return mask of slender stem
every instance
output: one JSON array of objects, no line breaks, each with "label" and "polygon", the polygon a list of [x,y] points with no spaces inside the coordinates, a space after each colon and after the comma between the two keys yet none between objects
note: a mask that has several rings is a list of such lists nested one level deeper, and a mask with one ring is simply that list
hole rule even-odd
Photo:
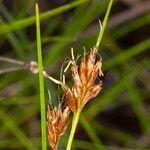
[{"label": "slender stem", "polygon": [[110,0],[109,5],[108,5],[106,13],[102,24],[102,28],[100,23],[100,30],[96,44],[96,48],[98,49],[102,38],[103,36],[103,32],[104,34],[105,29],[108,19],[110,12],[113,2],[113,0]]},{"label": "slender stem", "polygon": [[37,42],[38,58],[39,73],[39,77],[40,93],[40,97],[41,113],[41,124],[42,140],[42,150],[47,150],[47,146],[46,131],[46,118],[45,115],[46,117],[45,113],[46,115],[45,107],[45,101],[44,86],[43,72],[42,59],[41,43],[40,29],[40,25],[39,12],[38,4],[36,4],[36,26]]},{"label": "slender stem", "polygon": [[80,113],[80,111],[77,111],[77,113],[74,113],[73,120],[72,121],[72,125],[69,137],[67,146],[66,150],[71,150],[72,143],[76,129],[79,119]]}]

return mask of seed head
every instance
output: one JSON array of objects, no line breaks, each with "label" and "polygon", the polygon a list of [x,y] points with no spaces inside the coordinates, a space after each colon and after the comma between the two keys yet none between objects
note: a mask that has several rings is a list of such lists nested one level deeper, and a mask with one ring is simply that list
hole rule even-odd
[{"label": "seed head", "polygon": [[[68,103],[68,105],[70,108],[74,113],[78,111],[76,110],[82,110],[82,109],[89,100],[97,96],[101,90],[102,88],[102,83],[100,82],[99,84],[95,85],[95,81],[98,76],[103,76],[103,74],[101,70],[102,64],[102,60],[101,58],[97,61],[96,62],[97,50],[96,48],[92,48],[89,54],[87,54],[84,52],[83,58],[79,66],[78,68],[78,66],[74,60],[73,58],[71,65],[71,66],[73,85],[72,89],[66,86],[63,88],[65,92]],[[74,58],[74,56],[72,57]]]},{"label": "seed head", "polygon": [[48,142],[52,149],[53,150],[57,150],[57,148],[59,140],[66,130],[68,125],[69,108],[67,105],[64,109],[59,107],[58,108],[56,107],[53,108],[52,106],[48,105],[47,110],[47,123],[46,121],[47,129],[47,136]]}]

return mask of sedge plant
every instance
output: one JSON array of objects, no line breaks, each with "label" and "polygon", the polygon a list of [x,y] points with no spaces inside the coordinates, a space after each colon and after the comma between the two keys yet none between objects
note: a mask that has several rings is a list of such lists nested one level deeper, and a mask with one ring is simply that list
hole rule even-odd
[{"label": "sedge plant", "polygon": [[[70,150],[71,148],[74,136],[79,119],[81,113],[87,102],[98,95],[102,88],[102,84],[101,80],[98,84],[95,84],[95,79],[96,81],[97,76],[103,76],[102,69],[101,71],[102,65],[102,58],[96,61],[96,58],[102,37],[103,37],[104,31],[106,26],[110,11],[112,6],[113,0],[110,0],[103,23],[99,22],[100,26],[100,30],[97,41],[95,45],[91,50],[89,54],[84,50],[83,57],[78,69],[73,52],[73,47],[71,50],[72,58],[69,62],[63,73],[62,81],[59,81],[50,76],[47,72],[43,70],[42,59],[41,41],[40,30],[40,18],[38,4],[36,4],[36,28],[37,44],[38,62],[32,61],[27,64],[21,61],[17,61],[13,59],[11,59],[0,57],[0,60],[3,61],[10,62],[21,66],[14,69],[13,68],[1,71],[3,73],[20,69],[26,69],[30,70],[34,74],[39,74],[40,99],[41,117],[41,135],[42,150],[47,150],[47,139],[52,150],[58,150],[58,143],[61,137],[67,129],[70,109],[73,113],[72,125],[67,145],[66,150]],[[47,78],[51,80],[57,84],[60,84],[66,95],[67,105],[61,105],[58,107],[54,107],[48,104],[47,111],[47,118],[46,113],[44,87],[44,79],[42,78]],[[68,87],[65,82],[65,73],[68,69],[71,64],[72,77],[73,83],[73,87],[71,88]],[[47,133],[45,132],[47,127]]]},{"label": "sedge plant", "polygon": [[[101,70],[102,65],[102,61],[101,59],[95,63],[96,55],[98,51],[99,46],[104,32],[107,22],[110,12],[112,6],[113,0],[110,0],[102,25],[102,27],[100,22],[100,31],[96,44],[89,54],[88,58],[86,58],[86,54],[84,54],[84,57],[80,65],[79,75],[78,75],[76,63],[75,65],[73,62],[72,67],[72,71],[74,80],[74,84],[76,87],[76,92],[80,93],[81,96],[76,96],[77,98],[76,108],[77,106],[76,110],[77,111],[73,110],[74,113],[72,122],[72,126],[66,150],[70,150],[74,136],[75,132],[78,122],[80,114],[82,109],[89,99],[93,98],[97,96],[101,89],[101,83],[97,84],[99,85],[93,85],[99,70],[99,76],[102,76],[103,74]],[[66,92],[66,95],[68,95],[68,100],[70,95]],[[82,80],[80,81],[79,82],[79,77]],[[81,84],[82,81],[82,86]]]},{"label": "sedge plant", "polygon": [[[97,84],[95,84],[95,81],[98,76],[103,76],[102,69],[101,71],[102,65],[102,58],[99,58],[96,62],[96,58],[101,40],[106,26],[110,11],[112,6],[113,0],[110,0],[102,26],[99,20],[100,26],[100,31],[96,44],[91,50],[89,54],[88,54],[85,49],[84,52],[83,57],[81,63],[77,66],[73,52],[73,48],[71,48],[71,52],[72,58],[69,62],[63,73],[64,73],[62,77],[62,81],[59,81],[51,77],[47,74],[45,72],[44,76],[50,79],[56,83],[61,85],[65,93],[68,106],[73,113],[72,125],[67,145],[66,150],[70,150],[72,145],[73,140],[76,129],[82,109],[83,109],[88,101],[98,95],[102,88],[102,81],[101,81]],[[63,113],[58,114],[57,111],[53,112],[54,110],[49,111],[49,109],[47,115],[52,114],[51,119],[48,119],[47,123],[50,125],[48,131],[51,130],[56,131],[55,135],[52,134],[52,132],[48,133],[47,138],[52,137],[58,139],[59,137],[59,130],[58,130],[60,122],[62,122],[61,120],[63,117]],[[72,88],[70,88],[66,85],[65,80],[65,73],[68,69],[71,64],[72,78],[73,84]],[[54,149],[53,147],[57,147],[58,149],[57,145],[53,146],[52,146],[51,142],[51,138],[49,142],[52,149]],[[58,141],[55,143],[58,144]],[[65,117],[63,118],[66,118],[66,114]]]},{"label": "sedge plant", "polygon": [[[41,107],[41,121],[42,143],[42,150],[46,150],[47,148],[46,135],[46,126],[47,128],[47,136],[48,142],[51,147],[53,150],[57,150],[58,148],[58,143],[60,138],[64,133],[67,127],[68,124],[69,108],[73,113],[72,125],[67,145],[66,150],[70,150],[72,145],[72,143],[76,129],[82,109],[83,109],[88,101],[98,95],[102,88],[102,81],[95,85],[95,81],[98,76],[103,76],[102,69],[101,71],[102,65],[102,58],[99,58],[96,62],[96,58],[101,40],[106,26],[110,11],[112,6],[113,0],[110,0],[102,26],[99,20],[100,26],[100,31],[96,44],[91,50],[89,54],[88,54],[85,49],[84,52],[82,60],[79,66],[76,63],[75,58],[73,52],[73,47],[71,50],[72,59],[69,62],[63,73],[64,73],[62,77],[62,81],[59,81],[51,77],[44,71],[43,70],[42,62],[41,43],[40,30],[40,26],[39,11],[37,3],[36,6],[36,25],[37,39],[38,61],[38,68],[36,72],[35,73],[39,72],[40,93]],[[48,106],[47,113],[47,123],[46,120],[45,103],[44,88],[44,84],[43,77],[49,78],[50,79],[56,83],[61,85],[65,93],[67,102],[67,106],[65,108],[62,105],[57,108],[57,107]],[[73,84],[72,88],[70,88],[66,85],[65,80],[65,73],[69,67],[71,65],[72,76]]]},{"label": "sedge plant", "polygon": [[[86,124],[86,128],[88,127],[88,123],[83,119],[81,114],[83,109],[88,101],[94,97],[98,95],[101,90],[102,83],[100,81],[96,86],[94,82],[97,76],[102,76],[103,74],[101,70],[102,64],[102,58],[99,58],[96,62],[95,58],[97,54],[104,32],[107,22],[109,14],[113,1],[114,0],[110,0],[106,14],[104,20],[101,26],[100,22],[100,31],[95,46],[91,50],[89,54],[84,51],[83,57],[79,65],[76,64],[72,48],[72,58],[67,66],[64,71],[64,75],[68,69],[71,64],[73,87],[68,87],[65,82],[65,75],[63,76],[63,80],[59,81],[53,78],[43,71],[42,62],[41,44],[39,17],[38,7],[36,4],[36,12],[37,34],[38,56],[38,63],[33,61],[27,64],[24,62],[6,58],[0,56],[0,61],[12,63],[18,65],[18,67],[4,69],[0,70],[0,74],[12,71],[23,69],[28,69],[35,74],[39,73],[40,90],[41,112],[41,120],[42,142],[42,149],[47,149],[46,140],[53,150],[58,150],[58,143],[61,137],[65,132],[69,122],[68,116],[71,110],[73,114],[71,133],[70,133],[67,146],[67,150],[71,149],[72,144],[79,118]],[[44,94],[44,86],[43,77],[50,79],[56,83],[61,85],[65,93],[65,98],[67,102],[67,105],[61,105],[58,107],[53,107],[50,105],[47,106],[47,122],[46,118]],[[131,74],[131,72],[128,74],[110,89],[101,97],[101,101],[93,105],[85,112],[91,114],[90,118],[95,117],[104,106],[104,105],[108,104],[108,100],[103,101],[104,99],[108,99],[108,97],[112,97],[112,95],[116,95],[125,87],[125,83],[132,77],[136,75],[139,68],[135,68]],[[123,62],[128,59],[141,52],[145,50],[149,47],[150,39],[148,39],[143,42],[141,42],[135,46],[131,47],[127,51],[115,56],[115,58],[109,60],[105,66],[105,68],[109,68]],[[22,135],[22,138],[19,138],[21,134],[17,128],[11,123],[9,118],[5,116],[3,112],[1,112],[1,119],[10,130],[19,140],[26,148],[31,149],[36,149],[34,144],[31,143],[27,138]],[[1,25],[2,29],[5,29],[0,31],[0,34],[4,34],[11,31],[17,30],[24,27],[35,23],[35,17],[34,17],[13,22],[13,23]],[[71,4],[64,6],[59,9],[49,12],[45,15],[41,13],[40,20],[45,19],[54,15],[54,13],[59,13],[68,9],[69,9],[68,5],[72,7],[79,4],[73,2]],[[131,95],[136,92],[130,88],[129,91],[132,99],[133,97],[133,103],[136,98]],[[120,32],[127,33],[117,29],[118,37]],[[89,0],[81,0],[78,2],[85,2]],[[139,114],[139,119],[141,119],[141,123],[143,123],[141,117]],[[46,126],[47,128],[47,140],[46,137]],[[77,141],[79,146],[81,141]],[[120,59],[122,55],[124,59]],[[133,107],[135,110],[136,112],[136,107]],[[140,107],[140,103],[137,108]],[[13,132],[17,130],[19,132]],[[8,120],[4,122],[3,120]],[[149,126],[144,126],[145,128]],[[19,26],[16,25],[19,23]]]}]

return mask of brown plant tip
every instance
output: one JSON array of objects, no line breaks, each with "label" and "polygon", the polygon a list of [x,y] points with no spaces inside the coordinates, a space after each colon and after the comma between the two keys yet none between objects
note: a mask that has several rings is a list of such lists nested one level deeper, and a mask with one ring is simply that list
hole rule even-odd
[{"label": "brown plant tip", "polygon": [[47,120],[46,124],[47,128],[47,139],[49,144],[52,149],[53,150],[57,150],[59,140],[61,137],[65,132],[67,128],[68,124],[68,118],[69,114],[70,110],[69,112],[69,108],[67,105],[65,108],[59,107],[58,108],[56,107],[53,108],[52,106],[48,105],[47,110]]},{"label": "brown plant tip", "polygon": [[[75,59],[72,60],[71,67],[72,74],[73,84],[72,90],[68,87],[63,88],[65,92],[68,103],[68,105],[73,112],[76,113],[78,109],[79,110],[83,110],[82,109],[89,100],[97,96],[101,90],[102,88],[102,84],[101,80],[100,83],[96,85],[95,86],[95,81],[98,76],[103,76],[102,69],[101,71],[102,65],[102,61],[101,57],[100,59],[96,61],[97,51],[98,51],[97,48],[94,47],[90,52],[91,53],[87,54],[84,52],[83,58],[79,66],[78,68],[78,66],[74,60]],[[74,56],[72,57],[74,58]]]}]

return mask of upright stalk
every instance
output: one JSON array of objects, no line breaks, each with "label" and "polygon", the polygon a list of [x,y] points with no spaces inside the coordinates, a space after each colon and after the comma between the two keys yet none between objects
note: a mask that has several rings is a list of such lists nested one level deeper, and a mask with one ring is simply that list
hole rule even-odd
[{"label": "upright stalk", "polygon": [[42,150],[47,150],[47,146],[46,131],[46,118],[45,103],[44,85],[43,72],[42,59],[41,44],[40,28],[40,24],[39,11],[38,4],[36,4],[36,29],[37,43],[38,59],[39,74],[39,78],[40,94],[40,103],[41,107],[40,105],[41,109],[41,125],[42,141]]},{"label": "upright stalk", "polygon": [[96,48],[98,49],[102,38],[105,30],[108,19],[110,12],[113,2],[113,0],[110,0],[109,5],[108,5],[106,13],[103,21],[102,25],[102,27],[100,23],[100,27],[101,29],[100,30],[96,44]]},{"label": "upright stalk", "polygon": [[[78,109],[76,113],[75,112],[73,117],[71,131],[69,137],[67,146],[66,150],[70,150],[71,148],[72,143],[76,129],[78,123],[81,110],[81,109]],[[97,41],[95,47],[97,48],[97,52],[102,38],[103,36],[103,35],[107,22],[110,12],[112,6],[113,0],[110,0],[107,9],[104,19],[103,23],[102,24],[102,28],[101,26],[101,22],[100,25],[100,29],[101,29],[99,33]],[[78,100],[78,105],[79,107],[77,108],[80,108],[80,104],[81,106],[80,102],[82,102],[82,100]],[[86,92],[83,92],[83,96],[84,96]],[[83,88],[82,91],[84,91]]]},{"label": "upright stalk", "polygon": [[79,121],[80,111],[77,111],[77,113],[74,113],[72,123],[72,125],[69,137],[67,146],[66,150],[71,150],[71,147],[74,136],[78,122]]}]

